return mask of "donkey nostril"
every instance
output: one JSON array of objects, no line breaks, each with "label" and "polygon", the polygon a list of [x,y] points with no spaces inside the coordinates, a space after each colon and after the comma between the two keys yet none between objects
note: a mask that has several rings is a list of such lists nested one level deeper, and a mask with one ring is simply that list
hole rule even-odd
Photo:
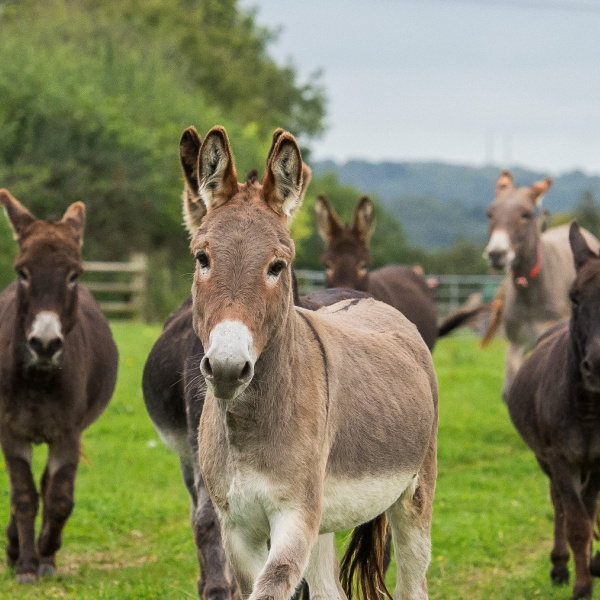
[{"label": "donkey nostril", "polygon": [[40,338],[34,336],[29,339],[29,345],[33,351],[39,354],[44,350],[44,346]]},{"label": "donkey nostril", "polygon": [[253,368],[249,361],[247,361],[244,365],[240,373],[239,379],[244,382],[249,380],[252,377],[253,373]]},{"label": "donkey nostril", "polygon": [[63,342],[61,338],[55,338],[48,343],[47,350],[48,354],[52,356],[58,352],[62,347],[63,346]]},{"label": "donkey nostril", "polygon": [[207,356],[204,356],[200,364],[200,369],[205,378],[209,379],[213,378],[213,373],[210,361]]}]

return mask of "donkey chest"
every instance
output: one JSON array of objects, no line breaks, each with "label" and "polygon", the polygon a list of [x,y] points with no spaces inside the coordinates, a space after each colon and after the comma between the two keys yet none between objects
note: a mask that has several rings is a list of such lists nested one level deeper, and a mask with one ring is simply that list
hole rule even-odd
[{"label": "donkey chest", "polygon": [[10,430],[13,434],[36,444],[50,442],[64,435],[65,431],[70,428],[73,411],[61,401],[61,397],[50,396],[41,390],[23,389],[10,398],[5,400],[1,417],[2,425]]}]

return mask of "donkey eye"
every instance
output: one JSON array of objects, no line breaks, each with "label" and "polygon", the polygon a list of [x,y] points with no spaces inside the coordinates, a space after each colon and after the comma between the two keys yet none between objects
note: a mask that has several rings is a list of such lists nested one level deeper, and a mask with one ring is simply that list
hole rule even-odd
[{"label": "donkey eye", "polygon": [[574,305],[578,305],[579,299],[578,295],[576,291],[570,291],[569,293],[569,297],[571,301]]},{"label": "donkey eye", "polygon": [[25,284],[29,283],[29,276],[26,270],[25,270],[21,268],[17,268],[16,270],[18,278],[21,283]]},{"label": "donkey eye", "polygon": [[195,255],[195,257],[200,268],[201,269],[208,269],[210,266],[210,260],[206,252],[202,250],[199,250]]},{"label": "donkey eye", "polygon": [[72,285],[76,283],[80,275],[80,273],[76,271],[74,271],[69,275],[68,280],[68,284]]},{"label": "donkey eye", "polygon": [[279,276],[279,275],[286,265],[287,264],[283,261],[281,260],[277,260],[271,264],[268,270],[267,275],[271,277],[275,277]]},{"label": "donkey eye", "polygon": [[532,217],[531,213],[522,213],[520,218],[526,221],[528,220]]}]

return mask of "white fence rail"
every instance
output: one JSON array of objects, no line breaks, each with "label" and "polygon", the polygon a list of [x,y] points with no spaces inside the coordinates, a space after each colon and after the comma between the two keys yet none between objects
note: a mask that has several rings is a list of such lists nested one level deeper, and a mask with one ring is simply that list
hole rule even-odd
[{"label": "white fence rail", "polygon": [[84,270],[83,283],[95,297],[104,313],[110,316],[120,316],[137,319],[142,319],[147,293],[147,258],[145,254],[132,254],[130,262],[108,262],[88,261],[84,262]]}]

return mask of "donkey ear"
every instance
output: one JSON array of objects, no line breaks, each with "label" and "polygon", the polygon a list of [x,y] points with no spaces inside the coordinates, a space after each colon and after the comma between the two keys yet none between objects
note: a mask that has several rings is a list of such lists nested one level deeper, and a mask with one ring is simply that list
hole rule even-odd
[{"label": "donkey ear", "polygon": [[186,228],[191,235],[195,229],[200,226],[202,220],[206,213],[206,207],[199,196],[198,165],[200,150],[202,144],[201,139],[197,131],[194,127],[188,127],[183,133],[180,142],[179,153],[184,177],[183,206],[184,222]]},{"label": "donkey ear", "polygon": [[495,191],[497,197],[506,191],[514,188],[514,181],[511,173],[507,170],[503,170],[500,174],[496,182]]},{"label": "donkey ear", "polygon": [[230,200],[238,192],[238,184],[234,161],[226,131],[223,127],[215,127],[208,132],[205,140],[200,149],[198,168],[198,194],[207,209],[214,209]]},{"label": "donkey ear", "polygon": [[79,244],[83,244],[83,235],[85,224],[85,220],[86,210],[83,202],[74,202],[67,210],[63,216],[62,221],[71,227]]},{"label": "donkey ear", "polygon": [[327,244],[334,238],[341,233],[343,227],[337,216],[324,195],[319,195],[316,200],[315,205],[315,215],[318,232],[323,241]]},{"label": "donkey ear", "polygon": [[272,156],[274,150],[276,146],[278,140],[285,131],[285,130],[281,128],[277,128],[273,133],[271,146],[268,153],[267,160],[267,164],[268,164]]},{"label": "donkey ear", "polygon": [[598,258],[598,255],[590,249],[576,221],[572,221],[569,232],[569,238],[570,244],[574,258],[575,265],[577,272],[590,258]]},{"label": "donkey ear", "polygon": [[529,190],[530,198],[536,205],[540,204],[544,196],[553,182],[553,180],[551,177],[547,177],[545,180],[537,182],[532,185]]},{"label": "donkey ear", "polygon": [[375,228],[374,206],[367,196],[363,196],[359,201],[355,210],[352,230],[355,235],[361,242],[368,243]]},{"label": "donkey ear", "polygon": [[4,209],[14,234],[14,239],[19,242],[24,236],[29,226],[36,221],[35,217],[5,189],[0,189],[0,204]]},{"label": "donkey ear", "polygon": [[263,182],[263,194],[267,203],[275,212],[290,217],[296,209],[300,206],[310,178],[310,169],[303,164],[300,150],[294,137],[288,131],[277,134],[277,138],[271,152]]}]

